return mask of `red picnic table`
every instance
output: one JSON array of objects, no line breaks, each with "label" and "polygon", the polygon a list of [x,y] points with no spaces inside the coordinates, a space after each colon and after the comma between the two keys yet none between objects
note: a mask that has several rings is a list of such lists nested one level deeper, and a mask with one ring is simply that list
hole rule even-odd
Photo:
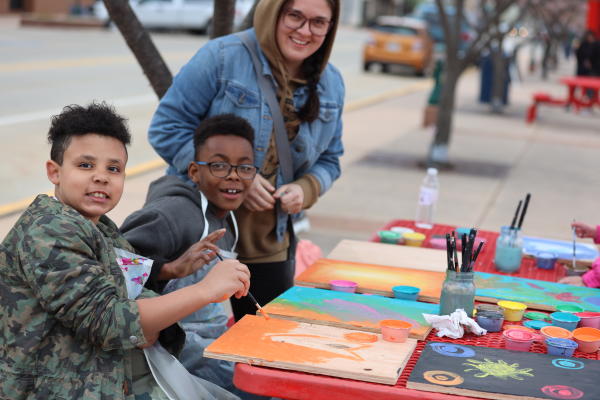
[{"label": "red picnic table", "polygon": [[[460,339],[438,338],[432,331],[424,341],[419,341],[415,350],[395,386],[387,385],[278,369],[254,366],[238,363],[235,368],[234,383],[240,389],[256,394],[294,400],[328,400],[333,399],[356,400],[472,400],[477,398],[407,389],[406,385],[409,377],[417,361],[427,342],[432,341],[450,342],[456,344],[479,346],[497,348],[505,348],[501,332],[489,333],[481,337],[469,334]],[[565,275],[564,269],[559,263],[554,270],[543,270],[536,267],[533,259],[524,257],[519,271],[511,275],[532,279],[556,281]],[[489,231],[478,231],[478,236],[486,240],[487,251],[481,253],[475,265],[475,271],[498,273],[493,266],[496,240],[500,233]],[[395,226],[409,227],[426,235],[424,246],[428,246],[432,235],[443,235],[457,228],[449,225],[434,225],[432,229],[422,229],[415,226],[412,220],[394,220],[381,229],[387,230]],[[574,357],[598,359],[598,353],[583,353],[576,350]],[[545,345],[535,342],[530,352],[545,353]],[[378,241],[375,234],[371,240]],[[522,324],[512,322],[506,324]]]},{"label": "red picnic table", "polygon": [[595,106],[600,106],[600,99],[599,95],[600,89],[600,77],[576,76],[572,76],[570,77],[564,77],[559,81],[568,86],[568,97],[566,101],[566,106],[574,106],[576,111],[578,111],[583,108],[592,108]]}]

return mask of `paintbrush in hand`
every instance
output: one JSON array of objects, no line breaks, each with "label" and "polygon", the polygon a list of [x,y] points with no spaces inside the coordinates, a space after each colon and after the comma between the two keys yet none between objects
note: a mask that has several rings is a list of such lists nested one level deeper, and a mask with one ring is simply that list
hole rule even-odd
[{"label": "paintbrush in hand", "polygon": [[[267,321],[270,317],[269,316],[262,308],[259,304],[255,297],[248,291],[247,295],[257,308],[257,309],[264,317]],[[216,251],[216,255],[220,261],[224,261],[223,257],[217,252]]]}]

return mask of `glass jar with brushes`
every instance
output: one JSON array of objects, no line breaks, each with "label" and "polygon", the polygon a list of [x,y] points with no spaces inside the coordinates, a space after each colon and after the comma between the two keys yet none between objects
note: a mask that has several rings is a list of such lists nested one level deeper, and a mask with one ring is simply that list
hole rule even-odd
[{"label": "glass jar with brushes", "polygon": [[468,316],[472,317],[473,313],[475,292],[474,276],[474,272],[464,272],[448,269],[446,272],[446,277],[443,283],[442,288],[440,302],[440,315],[449,315],[457,309],[463,309]]},{"label": "glass jar with brushes", "polygon": [[494,261],[497,270],[503,272],[510,273],[518,271],[522,262],[523,250],[523,239],[519,228],[508,226],[502,226],[500,234],[496,242],[496,248]]}]

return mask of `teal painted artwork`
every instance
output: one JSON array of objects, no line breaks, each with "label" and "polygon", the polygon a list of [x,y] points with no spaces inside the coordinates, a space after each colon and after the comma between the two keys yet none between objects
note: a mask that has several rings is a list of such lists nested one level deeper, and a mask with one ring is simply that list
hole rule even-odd
[{"label": "teal painted artwork", "polygon": [[555,311],[557,305],[576,304],[582,307],[587,311],[600,312],[600,289],[568,285],[552,282],[528,279],[489,273],[475,272],[476,299],[482,300],[495,299],[511,300],[525,303],[532,308]]},{"label": "teal painted artwork", "polygon": [[270,316],[282,318],[372,332],[380,332],[378,324],[381,320],[389,319],[404,320],[414,325],[411,331],[411,337],[418,339],[424,339],[431,329],[423,317],[422,313],[439,314],[439,305],[398,299],[374,295],[369,295],[350,293],[314,288],[296,286],[289,289],[270,303],[263,307]]}]

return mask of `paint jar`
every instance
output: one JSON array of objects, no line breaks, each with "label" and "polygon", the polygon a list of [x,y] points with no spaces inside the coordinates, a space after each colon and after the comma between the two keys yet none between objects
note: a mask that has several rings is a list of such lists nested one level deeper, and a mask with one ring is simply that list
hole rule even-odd
[{"label": "paint jar", "polygon": [[578,346],[578,343],[574,341],[569,339],[559,338],[547,338],[545,341],[547,349],[547,354],[551,355],[571,357]]},{"label": "paint jar", "polygon": [[511,330],[511,329],[527,331],[528,332],[534,333],[535,331],[534,329],[526,327],[527,326],[519,325],[508,324],[503,327],[504,330]]},{"label": "paint jar", "polygon": [[344,292],[353,293],[356,291],[357,286],[358,286],[356,282],[345,280],[331,280],[330,283],[331,290]]},{"label": "paint jar", "polygon": [[526,304],[510,301],[502,300],[498,302],[498,306],[502,307],[504,313],[504,317],[507,321],[516,322],[521,321],[523,317],[525,311],[527,307]]},{"label": "paint jar", "polygon": [[407,300],[416,301],[420,290],[418,287],[400,285],[392,287],[392,289],[395,298]]},{"label": "paint jar", "polygon": [[535,257],[536,261],[536,266],[541,269],[550,270],[554,269],[554,267],[558,257],[557,257],[556,253],[543,251],[536,253]]},{"label": "paint jar", "polygon": [[478,325],[489,332],[499,332],[501,329],[504,321],[504,317],[502,311],[477,311],[476,317],[476,321]]},{"label": "paint jar", "polygon": [[578,343],[579,347],[578,346],[579,351],[586,353],[592,353],[598,351],[600,344],[600,330],[595,328],[585,327],[581,328],[578,328],[573,331],[573,339]]},{"label": "paint jar", "polygon": [[536,320],[545,321],[550,319],[548,314],[540,312],[533,311],[527,312],[526,312],[523,317],[532,320]]},{"label": "paint jar", "polygon": [[540,333],[546,338],[561,338],[570,339],[573,337],[572,332],[563,328],[551,325],[549,326],[545,326],[540,329]]},{"label": "paint jar", "polygon": [[410,228],[398,226],[395,226],[390,228],[390,231],[400,234],[400,238],[398,240],[398,244],[404,244],[404,238],[401,236],[405,233],[409,233],[414,232],[414,230]]},{"label": "paint jar", "polygon": [[503,313],[503,309],[499,306],[493,304],[481,303],[483,304],[478,304],[475,308],[477,313],[489,311],[490,312],[496,312]]},{"label": "paint jar", "polygon": [[575,314],[579,317],[580,317],[580,321],[579,326],[582,327],[590,327],[600,329],[600,312],[579,312]]},{"label": "paint jar", "polygon": [[401,320],[383,320],[379,323],[381,330],[383,339],[387,341],[394,342],[405,342],[409,335],[412,324],[408,322]]},{"label": "paint jar", "polygon": [[550,314],[551,322],[552,320],[552,325],[564,328],[571,331],[575,329],[579,323],[580,319],[577,315],[571,313],[563,312],[555,312]]},{"label": "paint jar", "polygon": [[556,305],[556,310],[560,312],[573,313],[578,314],[576,313],[582,312],[585,310],[581,307],[577,305],[573,304],[562,304],[557,306]]},{"label": "paint jar", "polygon": [[474,272],[459,272],[447,270],[445,279],[442,286],[440,301],[440,315],[448,315],[458,309],[463,309],[468,316],[472,318],[474,306],[475,288],[473,277],[474,277]]},{"label": "paint jar", "polygon": [[402,234],[397,232],[382,230],[383,231],[378,231],[378,236],[380,240],[381,243],[396,244],[398,244],[399,241],[402,236]]},{"label": "paint jar", "polygon": [[505,340],[505,345],[506,349],[510,350],[519,351],[529,351],[533,342],[537,340],[541,340],[541,336],[530,332],[521,330],[510,329],[503,331],[503,336]]},{"label": "paint jar", "polygon": [[418,232],[414,232],[410,233],[405,233],[402,235],[405,245],[410,246],[417,247],[421,247],[426,237],[426,235]]},{"label": "paint jar", "polygon": [[522,259],[523,241],[520,230],[506,226],[501,227],[501,232],[496,242],[496,251],[494,261],[496,269],[502,272],[510,273],[518,271],[520,267]]},{"label": "paint jar", "polygon": [[523,323],[524,326],[537,330],[539,330],[543,327],[547,326],[551,326],[551,323],[545,321],[537,320],[528,320]]}]

